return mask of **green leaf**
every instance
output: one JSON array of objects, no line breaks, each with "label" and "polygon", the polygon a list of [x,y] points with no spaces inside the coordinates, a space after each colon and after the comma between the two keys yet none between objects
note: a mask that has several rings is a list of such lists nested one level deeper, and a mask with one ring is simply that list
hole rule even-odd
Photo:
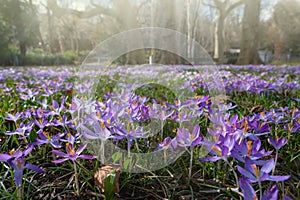
[{"label": "green leaf", "polygon": [[112,156],[113,162],[115,163],[121,159],[122,154],[119,152],[115,152]]},{"label": "green leaf", "polygon": [[116,185],[116,171],[114,171],[111,173],[105,178],[104,183],[104,192],[105,198],[106,200],[110,200],[114,199],[114,189]]}]

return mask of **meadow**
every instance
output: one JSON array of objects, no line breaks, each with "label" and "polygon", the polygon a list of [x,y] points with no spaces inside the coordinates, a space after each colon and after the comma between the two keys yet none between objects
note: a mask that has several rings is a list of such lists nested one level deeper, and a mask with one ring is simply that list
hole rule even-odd
[{"label": "meadow", "polygon": [[[0,67],[0,199],[177,199],[300,199],[300,144],[300,67],[283,65],[279,66],[266,65],[256,66],[224,66],[132,66],[96,67],[87,69],[69,66],[55,67]],[[114,166],[107,178],[101,182],[102,188],[95,184],[94,175],[103,164]]]}]

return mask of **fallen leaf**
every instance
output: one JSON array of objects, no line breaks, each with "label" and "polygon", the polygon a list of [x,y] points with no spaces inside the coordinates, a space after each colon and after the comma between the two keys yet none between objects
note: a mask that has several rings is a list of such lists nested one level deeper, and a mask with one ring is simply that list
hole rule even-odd
[{"label": "fallen leaf", "polygon": [[115,193],[118,193],[119,191],[119,183],[120,169],[120,165],[102,165],[99,170],[94,174],[94,180],[96,185],[100,190],[103,194],[104,190],[104,181],[107,176],[115,170],[116,172],[116,184],[114,190]]}]

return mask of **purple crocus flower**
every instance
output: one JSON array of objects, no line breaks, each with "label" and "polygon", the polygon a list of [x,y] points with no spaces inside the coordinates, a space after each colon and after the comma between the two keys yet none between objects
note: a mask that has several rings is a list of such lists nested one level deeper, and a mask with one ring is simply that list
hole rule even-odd
[{"label": "purple crocus flower", "polygon": [[239,184],[241,189],[244,196],[244,200],[256,200],[258,199],[256,194],[255,191],[251,185],[250,181],[247,178],[243,177],[241,179],[240,177]]},{"label": "purple crocus flower", "polygon": [[10,151],[9,154],[0,154],[0,161],[3,161],[8,163],[14,170],[14,180],[17,187],[19,187],[23,184],[22,183],[23,170],[27,168],[28,169],[32,170],[38,173],[42,173],[45,171],[34,165],[30,164],[26,164],[25,166],[25,162],[24,158],[33,150],[33,145],[31,145],[23,152],[20,150],[14,151]]},{"label": "purple crocus flower", "polygon": [[84,125],[80,125],[80,129],[82,130],[82,135],[88,139],[99,139],[105,141],[111,137],[111,132],[106,128],[105,123],[104,121],[100,122],[96,121],[93,124],[93,131],[88,128]]},{"label": "purple crocus flower", "polygon": [[50,107],[52,111],[51,113],[50,111],[50,115],[54,116],[55,115],[60,115],[62,111],[66,110],[65,109],[64,105],[65,97],[62,97],[62,101],[60,106],[58,102],[54,100],[52,101],[52,105],[48,107]]},{"label": "purple crocus flower", "polygon": [[74,145],[75,142],[78,136],[78,135],[73,136],[71,133],[67,133],[63,134],[66,136],[66,139],[61,139],[59,140],[63,142],[70,143],[72,145]]},{"label": "purple crocus flower", "polygon": [[68,116],[65,114],[61,117],[60,115],[58,120],[54,120],[50,123],[54,126],[60,126],[72,128],[76,128],[75,127],[73,123],[73,119],[68,120]]},{"label": "purple crocus flower", "polygon": [[255,164],[250,159],[246,158],[245,160],[245,164],[244,168],[237,166],[238,171],[243,175],[249,179],[249,181],[254,182],[259,182],[267,180],[274,181],[284,181],[290,178],[290,176],[289,175],[285,176],[277,176],[269,175],[269,174],[274,167],[275,165],[274,160],[273,158],[265,162],[263,166],[261,168]]},{"label": "purple crocus flower", "polygon": [[167,105],[172,108],[177,109],[175,110],[180,111],[182,108],[187,107],[188,107],[190,103],[189,101],[183,103],[182,104],[180,100],[176,98],[174,101],[174,104],[171,104],[167,102]]},{"label": "purple crocus flower", "polygon": [[16,113],[14,114],[16,115],[9,114],[11,113],[5,113],[7,114],[7,118],[5,118],[5,120],[12,121],[14,121],[16,123],[22,116],[22,114],[18,112]]},{"label": "purple crocus flower", "polygon": [[61,144],[56,141],[60,140],[64,135],[64,133],[60,133],[55,135],[52,137],[46,132],[42,130],[40,130],[36,133],[38,134],[40,138],[37,138],[37,142],[35,143],[36,145],[45,144],[49,144],[55,148],[61,148]]},{"label": "purple crocus flower", "polygon": [[178,145],[184,147],[192,147],[192,148],[201,143],[202,138],[200,135],[200,129],[199,125],[195,125],[191,134],[188,129],[184,128],[181,129],[181,131],[178,127],[177,132],[176,140]]},{"label": "purple crocus flower", "polygon": [[4,134],[9,135],[18,135],[22,136],[22,137],[18,139],[22,139],[29,136],[33,125],[34,124],[30,122],[29,124],[25,124],[21,123],[19,127],[15,130],[17,131],[11,132],[7,132]]},{"label": "purple crocus flower", "polygon": [[221,159],[223,160],[227,160],[227,157],[231,155],[231,152],[235,144],[236,144],[233,136],[232,136],[228,134],[225,137],[221,135],[219,135],[218,139],[214,142],[204,141],[203,144],[211,151],[209,152],[215,156],[203,158],[199,158],[200,161],[207,162],[213,162],[217,161]]},{"label": "purple crocus flower", "polygon": [[33,121],[35,125],[36,125],[41,129],[39,130],[43,130],[44,127],[51,125],[45,118],[45,117],[42,118],[38,120],[35,120]]},{"label": "purple crocus flower", "polygon": [[164,142],[159,142],[157,149],[155,151],[165,150],[169,148],[171,144],[172,149],[173,148],[174,150],[176,146],[176,138],[173,139],[169,137],[167,137],[162,141]]},{"label": "purple crocus flower", "polygon": [[268,138],[268,142],[277,150],[278,150],[282,147],[287,143],[287,139],[285,137],[279,138],[277,135],[274,140],[271,136]]},{"label": "purple crocus flower", "polygon": [[[244,200],[257,200],[258,198],[255,192],[255,191],[251,185],[250,181],[244,177],[242,177],[241,179],[240,177],[239,184],[241,189],[244,196]],[[263,195],[262,194],[261,200],[277,200],[278,198],[278,187],[277,185],[271,186],[273,187],[267,189]]]},{"label": "purple crocus flower", "polygon": [[62,159],[54,160],[51,162],[56,163],[60,163],[64,162],[68,160],[75,162],[75,160],[79,158],[86,159],[95,159],[96,157],[97,156],[85,155],[80,155],[85,148],[86,148],[88,143],[86,142],[81,146],[75,151],[75,150],[74,146],[69,143],[66,144],[66,152],[68,153],[64,153],[60,151],[56,150],[52,150],[52,154],[53,153],[58,156],[63,157]]},{"label": "purple crocus flower", "polygon": [[147,132],[143,132],[143,127],[137,127],[137,128],[133,130],[129,130],[129,131],[125,128],[124,124],[116,124],[114,127],[114,133],[115,131],[116,135],[114,135],[114,138],[119,140],[125,138],[131,141],[137,139],[141,138],[145,138],[145,134],[149,133]]},{"label": "purple crocus flower", "polygon": [[261,145],[261,141],[259,139],[254,141],[250,140],[248,141],[244,140],[240,143],[242,144],[236,144],[234,147],[233,152],[232,150],[231,155],[234,159],[235,158],[241,162],[245,163],[245,158],[250,158],[255,164],[260,165],[262,165],[266,162],[258,159],[260,159],[263,157],[268,156],[274,151],[267,151],[266,153],[265,149],[260,150]]}]

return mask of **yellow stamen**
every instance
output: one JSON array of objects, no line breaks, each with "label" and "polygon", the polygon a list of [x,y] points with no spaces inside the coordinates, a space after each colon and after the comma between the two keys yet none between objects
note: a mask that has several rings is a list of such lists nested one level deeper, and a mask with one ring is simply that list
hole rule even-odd
[{"label": "yellow stamen", "polygon": [[102,118],[101,113],[100,112],[96,112],[97,117],[100,119]]},{"label": "yellow stamen", "polygon": [[43,132],[43,134],[49,141],[51,139],[48,133],[47,132]]},{"label": "yellow stamen", "polygon": [[104,127],[105,129],[105,122],[102,121],[100,122],[102,130]]},{"label": "yellow stamen", "polygon": [[252,168],[254,172],[257,177],[260,177],[260,171],[259,167],[258,167],[254,164],[252,164],[251,167]]},{"label": "yellow stamen", "polygon": [[288,124],[288,129],[291,133],[292,129],[291,124],[289,122]]},{"label": "yellow stamen", "polygon": [[252,145],[253,141],[248,141],[247,144],[247,157],[250,157],[250,154],[252,149]]},{"label": "yellow stamen", "polygon": [[206,100],[206,104],[207,106],[210,102],[210,100]]},{"label": "yellow stamen", "polygon": [[15,153],[15,149],[13,149],[9,151],[9,153],[11,156]]},{"label": "yellow stamen", "polygon": [[215,146],[213,146],[212,149],[214,151],[220,156],[222,156],[222,152]]},{"label": "yellow stamen", "polygon": [[71,105],[71,104],[67,102],[66,101],[66,104],[70,109]]},{"label": "yellow stamen", "polygon": [[71,155],[75,154],[75,153],[74,149],[70,143],[67,143],[66,146],[67,152],[69,152],[69,154],[73,154]]},{"label": "yellow stamen", "polygon": [[54,111],[57,110],[53,107],[55,106],[49,106],[50,109]]},{"label": "yellow stamen", "polygon": [[20,169],[22,168],[22,161],[20,160],[15,161],[17,162],[17,166],[19,170]]},{"label": "yellow stamen", "polygon": [[178,106],[179,105],[179,101],[177,100],[175,100],[175,105]]},{"label": "yellow stamen", "polygon": [[126,110],[128,114],[129,116],[131,112],[131,110],[129,108],[126,108]]}]

